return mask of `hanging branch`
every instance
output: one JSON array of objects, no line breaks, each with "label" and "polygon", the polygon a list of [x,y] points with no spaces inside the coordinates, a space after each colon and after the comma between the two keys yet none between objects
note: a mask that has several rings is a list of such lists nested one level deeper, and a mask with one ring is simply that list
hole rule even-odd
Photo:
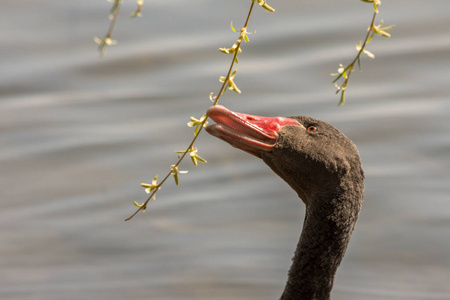
[{"label": "hanging branch", "polygon": [[[357,61],[358,67],[361,72],[361,68],[360,57],[362,53],[373,59],[375,58],[374,54],[367,50],[366,51],[366,46],[372,39],[374,35],[379,35],[381,36],[390,37],[390,33],[386,32],[394,27],[393,25],[386,27],[381,27],[383,24],[383,19],[379,25],[375,25],[375,21],[376,17],[379,12],[378,8],[381,4],[381,0],[360,0],[367,3],[372,3],[373,5],[374,12],[371,23],[369,27],[364,42],[360,42],[356,45],[356,49],[358,53],[352,62],[345,67],[341,63],[338,69],[338,73],[330,74],[333,76],[337,76],[333,81],[337,89],[336,94],[341,92],[339,106],[345,104],[345,94],[351,74],[354,70],[354,66]],[[341,85],[337,85],[337,81],[342,78],[346,79]]]},{"label": "hanging branch", "polygon": [[[119,16],[120,8],[121,8],[122,0],[107,0],[114,3],[111,8],[109,17],[110,21],[109,27],[107,32],[104,38],[102,39],[95,37],[94,40],[98,45],[98,51],[100,52],[100,56],[104,55],[108,46],[117,44],[117,41],[112,39],[112,33],[116,22]],[[131,18],[139,17],[142,15],[142,11],[144,0],[137,0],[137,7],[136,11],[131,14]]]},{"label": "hanging branch", "polygon": [[[179,165],[188,154],[194,165],[197,166],[199,162],[206,163],[206,160],[198,155],[198,149],[194,147],[196,141],[203,128],[207,126],[208,122],[208,118],[205,113],[200,119],[193,117],[190,118],[191,121],[186,124],[190,127],[194,127],[194,137],[186,149],[187,150],[176,151],[180,155],[177,162],[170,167],[170,170],[164,178],[158,183],[157,180],[159,175],[155,176],[151,184],[147,183],[142,183],[141,185],[149,195],[146,201],[141,204],[134,201],[134,205],[139,208],[129,217],[125,221],[132,219],[137,213],[146,209],[149,201],[153,198],[154,200],[157,192],[169,177],[173,177],[177,186],[179,183],[179,175],[188,172],[186,171],[179,171]],[[267,11],[273,12],[275,10],[262,0],[252,0],[250,7],[244,26],[239,31],[234,28],[232,22],[230,27],[235,32],[239,32],[239,36],[236,42],[229,48],[220,48],[219,51],[223,53],[233,55],[232,60],[226,76],[220,76],[219,80],[222,84],[216,97],[211,92],[209,98],[213,103],[214,106],[219,102],[220,98],[226,91],[228,89],[240,94],[241,92],[234,81],[238,69],[233,69],[238,62],[237,54],[242,52],[241,46],[243,41],[248,42],[249,40],[248,35],[253,33],[247,32],[247,29],[252,11],[255,3],[256,2]]]}]

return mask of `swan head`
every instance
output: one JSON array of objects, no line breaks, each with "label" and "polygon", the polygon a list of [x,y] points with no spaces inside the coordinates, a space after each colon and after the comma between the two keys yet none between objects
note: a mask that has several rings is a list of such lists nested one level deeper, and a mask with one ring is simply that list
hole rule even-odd
[{"label": "swan head", "polygon": [[225,141],[231,145],[262,159],[270,168],[287,182],[298,194],[303,201],[308,204],[310,196],[318,193],[331,192],[335,189],[341,187],[343,181],[363,181],[363,175],[358,150],[351,140],[333,126],[320,120],[305,116],[287,117],[264,117],[234,112],[222,106],[216,105],[207,110],[207,114],[216,124],[208,126],[206,130],[211,134]]}]

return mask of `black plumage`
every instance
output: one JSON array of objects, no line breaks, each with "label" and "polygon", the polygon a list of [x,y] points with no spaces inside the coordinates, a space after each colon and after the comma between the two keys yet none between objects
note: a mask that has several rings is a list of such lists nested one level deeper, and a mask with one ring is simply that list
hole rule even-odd
[{"label": "black plumage", "polygon": [[295,190],[306,206],[306,211],[304,223],[300,238],[289,273],[285,289],[281,297],[282,300],[329,300],[336,271],[343,257],[359,214],[364,194],[364,176],[358,151],[352,141],[330,124],[310,117],[268,118],[232,112],[222,106],[214,106],[208,110],[208,114],[217,124],[206,127],[208,132],[226,141],[234,146],[261,158],[269,167]]}]

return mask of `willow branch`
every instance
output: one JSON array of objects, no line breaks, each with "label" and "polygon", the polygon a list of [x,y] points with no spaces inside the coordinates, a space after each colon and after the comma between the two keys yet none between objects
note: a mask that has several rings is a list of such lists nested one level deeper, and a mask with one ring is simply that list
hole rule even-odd
[{"label": "willow branch", "polygon": [[[364,53],[373,59],[375,57],[372,53],[366,50],[366,46],[371,40],[375,34],[387,37],[390,37],[390,34],[386,32],[394,26],[390,26],[383,28],[381,28],[383,21],[378,25],[379,26],[375,25],[375,21],[376,17],[379,12],[378,7],[382,3],[378,0],[362,0],[360,1],[371,3],[373,4],[374,12],[371,22],[366,35],[364,41],[359,43],[356,48],[358,52],[356,56],[352,62],[344,68],[341,64],[337,74],[332,74],[333,76],[337,76],[333,81],[337,88],[336,94],[337,93],[341,92],[341,96],[340,100],[339,105],[343,105],[345,101],[345,92],[351,75],[354,70],[354,66],[358,61],[358,66],[361,72],[360,58],[362,53]],[[335,83],[342,77],[346,79],[340,86]]]},{"label": "willow branch", "polygon": [[[166,181],[172,174],[172,170],[178,167],[181,163],[188,153],[190,153],[198,137],[206,123],[208,119],[207,115],[199,126],[199,130],[190,143],[184,152],[179,158],[175,165],[172,165],[171,171],[165,176],[159,184],[158,183],[146,200],[132,215],[125,219],[125,222],[133,218],[137,214],[141,211],[145,210],[149,201],[156,194],[159,189]],[[241,47],[242,39],[238,39],[236,43],[235,51],[227,74],[225,78],[213,103],[213,105],[217,105],[219,101],[221,96],[224,92],[231,78],[233,68],[237,59],[237,55]],[[252,0],[252,2],[244,26],[241,30],[241,32],[245,31],[248,26],[250,18],[255,2]]]},{"label": "willow branch", "polygon": [[[112,34],[116,23],[118,19],[122,3],[122,0],[113,0],[113,4],[109,15],[110,21],[107,33],[103,39],[95,38],[94,37],[94,41],[98,44],[98,51],[100,52],[100,56],[104,55],[108,46],[114,45],[118,42],[112,39]],[[133,18],[141,16],[144,0],[137,0],[137,9],[131,14],[131,18]]]}]

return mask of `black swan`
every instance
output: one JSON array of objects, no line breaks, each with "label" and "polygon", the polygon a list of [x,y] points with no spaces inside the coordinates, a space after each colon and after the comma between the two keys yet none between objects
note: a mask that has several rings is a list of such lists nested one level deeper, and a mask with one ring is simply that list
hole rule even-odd
[{"label": "black swan", "polygon": [[302,116],[287,118],[283,117],[269,118],[233,112],[222,106],[216,105],[207,110],[207,114],[216,124],[207,126],[206,130],[211,134],[242,150],[262,159],[270,168],[291,186],[306,205],[306,211],[303,228],[288,276],[287,282],[281,300],[329,300],[336,271],[343,257],[359,214],[364,194],[364,176],[357,147],[345,135],[328,123],[309,117]]}]

